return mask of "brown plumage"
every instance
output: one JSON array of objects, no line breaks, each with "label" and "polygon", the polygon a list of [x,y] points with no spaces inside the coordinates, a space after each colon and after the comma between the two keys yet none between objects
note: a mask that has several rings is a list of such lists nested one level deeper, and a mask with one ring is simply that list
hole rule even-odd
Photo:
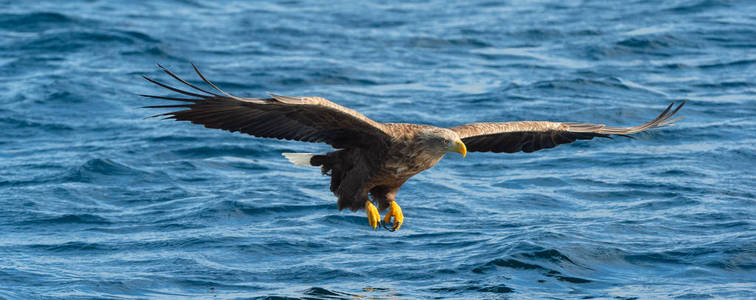
[{"label": "brown plumage", "polygon": [[214,90],[210,91],[189,83],[158,64],[165,73],[194,90],[190,91],[178,89],[145,77],[148,81],[185,96],[175,97],[143,95],[147,97],[182,102],[181,104],[149,106],[145,108],[181,108],[182,110],[154,115],[182,121],[188,121],[208,127],[249,134],[253,136],[329,144],[337,150],[324,154],[294,154],[287,156],[292,162],[321,167],[322,173],[331,176],[331,190],[338,198],[338,210],[346,208],[355,211],[366,207],[366,203],[376,202],[381,210],[391,206],[401,185],[414,175],[433,166],[448,152],[458,152],[464,155],[468,152],[531,152],[581,140],[618,135],[623,136],[670,124],[678,119],[671,119],[685,103],[674,108],[672,103],[658,117],[644,124],[633,127],[609,127],[601,124],[530,121],[495,123],[473,123],[450,128],[401,123],[381,123],[374,121],[355,111],[319,97],[294,97],[273,95],[269,98],[244,98],[233,96],[221,90],[209,81],[193,66],[200,78]]}]

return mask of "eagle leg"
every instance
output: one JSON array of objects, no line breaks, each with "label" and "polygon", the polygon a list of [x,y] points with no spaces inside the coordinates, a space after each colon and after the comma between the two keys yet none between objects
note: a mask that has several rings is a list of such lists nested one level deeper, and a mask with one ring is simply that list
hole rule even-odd
[{"label": "eagle leg", "polygon": [[[403,214],[401,208],[395,201],[390,201],[389,212],[386,214],[382,223],[382,226],[389,231],[393,232],[399,229],[403,222]],[[389,228],[388,226],[391,222],[391,217],[394,217],[393,227]]]},{"label": "eagle leg", "polygon": [[370,226],[374,229],[376,229],[379,221],[380,220],[380,216],[376,207],[372,204],[370,200],[365,201],[365,207],[368,219]]}]

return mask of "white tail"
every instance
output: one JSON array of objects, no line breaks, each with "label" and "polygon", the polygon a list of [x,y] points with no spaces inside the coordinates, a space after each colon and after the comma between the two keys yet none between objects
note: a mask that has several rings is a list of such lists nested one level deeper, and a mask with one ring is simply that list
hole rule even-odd
[{"label": "white tail", "polygon": [[313,166],[310,162],[311,158],[315,155],[311,153],[282,153],[282,155],[288,159],[291,162],[296,165],[301,166]]}]

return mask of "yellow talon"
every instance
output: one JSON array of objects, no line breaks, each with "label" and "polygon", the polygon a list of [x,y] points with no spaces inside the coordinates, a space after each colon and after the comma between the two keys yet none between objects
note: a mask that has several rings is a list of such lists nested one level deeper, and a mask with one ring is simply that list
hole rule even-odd
[{"label": "yellow talon", "polygon": [[388,214],[385,215],[384,220],[384,228],[385,224],[389,224],[393,215],[394,219],[394,225],[392,229],[385,228],[391,231],[398,230],[401,226],[403,222],[403,214],[400,206],[394,201],[391,201]]},{"label": "yellow talon", "polygon": [[369,223],[372,228],[375,229],[377,228],[379,220],[380,220],[380,216],[376,207],[375,207],[369,200],[365,202],[365,207]]}]

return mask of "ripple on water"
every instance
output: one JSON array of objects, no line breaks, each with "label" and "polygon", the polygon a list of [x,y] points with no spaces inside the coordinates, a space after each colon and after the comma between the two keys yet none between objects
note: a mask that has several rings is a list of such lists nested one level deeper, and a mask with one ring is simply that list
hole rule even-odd
[{"label": "ripple on water", "polygon": [[150,172],[138,169],[116,161],[112,159],[104,158],[98,158],[89,160],[79,166],[74,168],[70,173],[67,179],[71,182],[77,182],[104,183],[111,182],[115,184],[119,182],[122,183],[128,180],[135,180],[156,179],[160,177]]},{"label": "ripple on water", "polygon": [[89,214],[67,214],[55,217],[31,220],[24,221],[19,223],[19,225],[49,225],[53,226],[63,224],[76,224],[99,225],[103,225],[112,224],[108,219],[100,216]]},{"label": "ripple on water", "polygon": [[0,28],[6,29],[11,28],[19,32],[37,32],[69,26],[77,23],[76,20],[64,14],[52,12],[33,12],[35,13],[17,14],[0,14]]}]

